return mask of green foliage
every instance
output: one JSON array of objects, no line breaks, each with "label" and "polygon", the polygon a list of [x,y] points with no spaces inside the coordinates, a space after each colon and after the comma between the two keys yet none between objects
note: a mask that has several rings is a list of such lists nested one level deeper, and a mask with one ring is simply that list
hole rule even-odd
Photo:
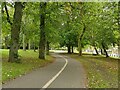
[{"label": "green foliage", "polygon": [[[116,40],[117,40],[116,38],[118,31],[118,23],[117,25],[118,21],[117,23],[118,14],[117,16],[118,7],[117,3],[112,2],[114,3],[107,2],[99,3],[91,2],[93,3],[85,3],[88,8],[86,9],[87,11],[87,16],[86,15],[87,19],[85,19],[89,22],[84,21],[88,24],[87,25],[88,30],[87,33],[89,34],[84,35],[91,40],[89,40],[90,44],[90,45],[99,47],[100,49],[101,47],[101,43],[105,43],[105,48],[108,49],[108,47],[112,45],[113,44],[117,43]],[[87,17],[88,15],[90,16],[88,17]],[[116,33],[116,34],[114,33],[115,31]]]},{"label": "green foliage", "polygon": [[[66,46],[69,44],[72,46],[78,46],[78,40],[82,34],[84,26],[85,24],[86,28],[86,29],[82,38],[81,45],[82,43],[82,47],[86,47],[84,46],[89,45],[95,46],[99,48],[102,48],[102,43],[105,43],[105,48],[108,49],[110,45],[119,44],[120,40],[120,31],[118,28],[118,3],[116,2],[98,2],[100,3],[92,2],[49,2],[48,4],[47,2],[46,13],[45,11],[46,17],[45,24],[46,40],[50,42],[51,46],[54,46],[54,44],[60,44],[60,46]],[[40,26],[39,28],[40,23],[40,19],[39,4],[38,2],[27,2],[25,7],[23,13],[22,25],[20,35],[20,43],[22,46],[23,34],[25,34],[25,41],[27,44],[30,39],[32,44],[34,43],[37,48],[39,44]],[[8,40],[8,44],[10,40],[10,24],[7,22],[6,17],[7,19],[6,14],[3,7],[3,13],[2,17],[3,19],[2,26],[3,34],[2,33],[3,41],[4,45],[5,43],[5,38],[7,35]],[[13,4],[9,3],[7,3],[7,6],[11,8],[9,8],[10,19],[12,20],[13,13],[14,9],[13,8]]]}]

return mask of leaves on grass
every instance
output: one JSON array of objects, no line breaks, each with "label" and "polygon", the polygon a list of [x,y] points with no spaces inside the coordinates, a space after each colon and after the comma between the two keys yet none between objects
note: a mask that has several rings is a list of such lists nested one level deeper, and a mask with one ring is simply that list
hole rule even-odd
[{"label": "leaves on grass", "polygon": [[76,55],[74,55],[70,56],[80,61],[83,65],[86,71],[87,75],[88,84],[88,88],[117,88],[118,86],[118,61],[117,59],[109,58],[105,58],[100,56],[84,55],[80,57],[79,57]]}]

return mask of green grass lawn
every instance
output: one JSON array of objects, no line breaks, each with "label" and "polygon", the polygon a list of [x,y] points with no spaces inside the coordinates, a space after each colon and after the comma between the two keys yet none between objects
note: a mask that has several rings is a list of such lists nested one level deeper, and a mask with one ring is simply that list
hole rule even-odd
[{"label": "green grass lawn", "polygon": [[118,60],[120,60],[120,59],[106,58],[102,56],[98,56],[88,55],[87,54],[82,56],[81,57],[76,54],[73,54],[68,56],[72,56],[70,57],[74,58],[80,61],[83,66],[85,69],[86,74],[87,78],[87,87],[92,88],[118,88]]},{"label": "green grass lawn", "polygon": [[53,62],[54,60],[55,59],[51,56],[47,56],[47,59],[46,60],[42,60],[38,59],[38,52],[35,52],[32,50],[27,51],[19,50],[19,54],[21,57],[21,63],[11,63],[7,62],[8,60],[8,50],[2,50],[2,81],[3,83],[9,80],[14,79],[17,77],[24,75],[24,74],[28,73],[34,69],[36,69],[40,67],[42,67],[48,64]]}]

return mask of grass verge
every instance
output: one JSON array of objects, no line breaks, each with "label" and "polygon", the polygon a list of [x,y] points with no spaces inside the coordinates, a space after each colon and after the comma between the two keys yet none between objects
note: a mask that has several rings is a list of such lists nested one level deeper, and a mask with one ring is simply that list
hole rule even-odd
[{"label": "grass verge", "polygon": [[42,60],[38,59],[38,53],[31,50],[27,51],[19,50],[19,54],[21,57],[21,63],[11,63],[7,62],[8,60],[8,50],[2,50],[2,83],[4,83],[9,80],[14,79],[17,77],[21,76],[27,73],[28,73],[34,69],[36,69],[40,67],[46,66],[48,64],[53,62],[54,60],[55,59],[51,56],[47,56],[46,58],[47,58],[46,60]]},{"label": "grass verge", "polygon": [[118,88],[118,60],[120,60],[120,59],[108,58],[107,58],[100,56],[86,55],[88,54],[81,56],[76,55],[78,54],[71,54],[73,55],[68,55],[71,57],[77,60],[79,60],[85,69],[87,76],[87,87],[90,88]]}]

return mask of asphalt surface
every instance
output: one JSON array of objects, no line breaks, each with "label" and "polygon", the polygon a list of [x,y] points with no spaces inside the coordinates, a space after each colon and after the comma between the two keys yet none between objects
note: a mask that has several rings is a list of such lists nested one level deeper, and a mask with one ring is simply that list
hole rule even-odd
[{"label": "asphalt surface", "polygon": [[[47,86],[47,88],[84,88],[86,87],[85,83],[86,79],[83,67],[82,66],[79,61],[73,59],[67,56],[62,55],[62,56],[58,54],[53,54],[54,57],[56,57],[56,61],[53,63],[48,65],[48,66],[42,68],[36,69],[38,70],[32,71],[32,72],[21,77],[19,77],[15,79],[8,82],[1,87],[5,88],[41,88],[45,86],[46,84]],[[59,72],[59,75],[56,76],[53,81],[50,79],[54,79],[53,78]],[[63,70],[60,73],[60,71],[62,68]],[[66,63],[66,67],[65,65]],[[50,80],[51,82],[49,82]]]}]

